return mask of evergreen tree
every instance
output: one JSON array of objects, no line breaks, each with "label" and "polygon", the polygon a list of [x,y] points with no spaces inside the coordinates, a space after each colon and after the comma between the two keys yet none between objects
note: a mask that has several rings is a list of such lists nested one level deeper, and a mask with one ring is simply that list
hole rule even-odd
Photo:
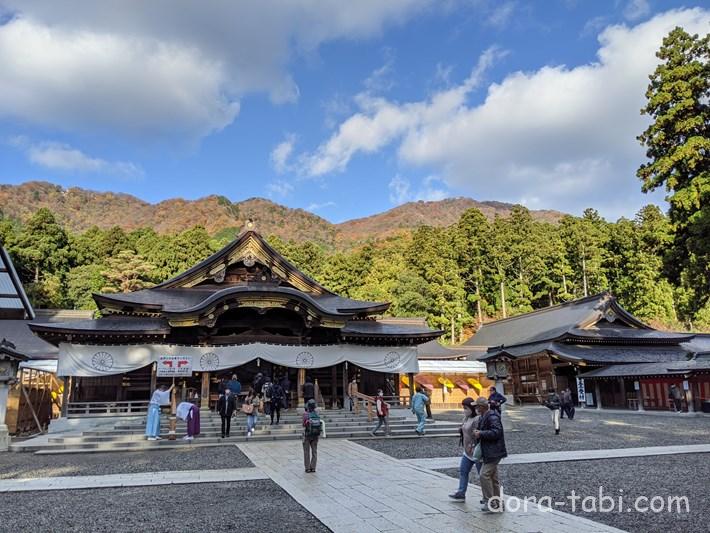
[{"label": "evergreen tree", "polygon": [[710,211],[710,33],[704,36],[690,35],[678,26],[668,34],[656,55],[661,61],[652,75],[646,94],[647,104],[641,111],[652,119],[652,124],[638,137],[650,161],[638,168],[637,175],[643,181],[643,191],[651,191],[663,185],[669,193],[670,217],[674,231],[674,244],[666,260],[675,282],[683,282],[690,301],[689,312],[704,307],[710,292]]}]

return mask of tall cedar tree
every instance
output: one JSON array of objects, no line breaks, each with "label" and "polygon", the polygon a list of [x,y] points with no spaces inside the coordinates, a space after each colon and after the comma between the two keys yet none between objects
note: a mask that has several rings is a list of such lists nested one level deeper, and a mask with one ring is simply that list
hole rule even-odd
[{"label": "tall cedar tree", "polygon": [[652,75],[646,94],[648,104],[640,111],[652,117],[653,123],[637,138],[647,149],[646,153],[650,161],[642,165],[636,173],[643,182],[643,191],[650,191],[664,185],[669,194],[670,209],[669,213],[675,234],[674,244],[667,261],[675,282],[685,280],[693,293],[691,307],[698,309],[704,305],[710,292],[710,196],[710,33],[704,36],[690,35],[678,26],[668,34],[656,55],[661,61]]}]

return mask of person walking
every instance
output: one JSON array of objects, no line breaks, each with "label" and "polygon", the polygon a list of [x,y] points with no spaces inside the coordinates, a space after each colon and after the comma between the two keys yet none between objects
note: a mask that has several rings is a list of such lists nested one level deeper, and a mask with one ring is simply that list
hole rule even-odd
[{"label": "person walking", "polygon": [[241,393],[241,385],[236,374],[233,374],[231,378],[227,383],[227,386],[231,391],[235,398]]},{"label": "person walking", "polygon": [[242,406],[242,410],[247,416],[247,431],[246,436],[250,438],[253,434],[258,420],[258,412],[260,404],[260,399],[258,394],[254,390],[250,390]]},{"label": "person walking", "polygon": [[160,420],[161,406],[170,404],[170,394],[174,386],[173,384],[169,388],[165,385],[160,385],[153,393],[150,400],[146,420],[145,436],[149,441],[162,440],[159,435],[160,429]]},{"label": "person walking", "polygon": [[460,463],[459,472],[459,485],[457,491],[448,496],[457,501],[465,501],[466,493],[469,483],[469,478],[472,467],[476,466],[478,474],[480,473],[481,465],[480,446],[477,446],[477,441],[474,436],[474,432],[477,428],[478,422],[480,418],[476,413],[475,402],[473,398],[467,397],[462,401],[462,405],[464,413],[464,420],[459,430],[461,437],[460,443],[463,447],[463,451]]},{"label": "person walking", "polygon": [[355,376],[353,376],[352,380],[348,383],[347,392],[348,397],[349,401],[349,408],[352,412],[354,407],[357,400],[356,395],[358,392],[358,388],[357,381]]},{"label": "person walking", "polygon": [[270,376],[264,376],[264,382],[261,389],[261,396],[263,400],[264,404],[264,415],[270,415],[271,411],[271,393],[273,386]]},{"label": "person walking", "polygon": [[388,436],[390,433],[388,418],[389,412],[389,405],[385,402],[383,393],[382,389],[378,389],[375,404],[376,402],[376,412],[378,419],[378,423],[376,427],[371,431],[371,435],[375,436],[377,431],[384,425],[385,429],[385,436]]},{"label": "person walking", "polygon": [[500,512],[504,510],[501,496],[500,483],[498,475],[498,465],[503,458],[507,456],[503,428],[500,416],[497,412],[490,409],[487,399],[480,397],[475,402],[477,411],[480,416],[477,426],[473,433],[474,438],[479,441],[482,465],[479,475],[480,484],[483,498],[481,502],[483,512]]},{"label": "person walking", "polygon": [[680,389],[676,384],[672,384],[669,389],[669,397],[673,404],[674,410],[676,412],[682,412],[682,400],[683,396]]},{"label": "person walking", "polygon": [[303,425],[304,429],[303,440],[304,465],[306,473],[312,473],[316,472],[317,458],[317,451],[318,441],[322,431],[323,425],[319,415],[316,409],[316,403],[314,399],[310,399],[306,404],[306,410],[303,414]]},{"label": "person walking", "polygon": [[220,396],[217,403],[217,411],[219,412],[221,419],[221,437],[226,438],[230,437],[231,419],[236,406],[235,397],[230,389],[226,388],[223,395]]},{"label": "person walking", "polygon": [[280,416],[281,408],[285,401],[285,398],[283,390],[280,384],[276,382],[274,382],[271,387],[270,394],[270,411],[271,425],[274,425],[274,415],[276,415],[276,425],[278,425],[280,421]]},{"label": "person walking", "polygon": [[562,407],[560,398],[554,389],[550,388],[548,392],[548,397],[544,404],[547,408],[551,410],[552,420],[556,435],[559,435],[560,431],[560,419],[561,407]]},{"label": "person walking", "polygon": [[315,387],[310,377],[306,377],[305,382],[302,386],[302,396],[304,400],[304,405],[307,405],[309,400],[315,400]]},{"label": "person walking", "polygon": [[415,432],[420,436],[424,435],[425,431],[426,417],[426,406],[429,401],[428,396],[423,393],[421,387],[417,387],[416,392],[412,397],[411,401],[412,403],[412,412],[416,415],[418,423]]},{"label": "person walking", "polygon": [[284,401],[283,406],[286,410],[290,408],[290,394],[291,386],[289,378],[286,372],[281,379],[280,384],[283,390],[284,396]]},{"label": "person walking", "polygon": [[571,390],[567,387],[560,393],[561,407],[560,419],[564,418],[565,413],[570,421],[574,419],[575,412]]},{"label": "person walking", "polygon": [[489,395],[488,400],[490,408],[495,411],[500,415],[502,415],[502,411],[501,407],[507,400],[505,396],[498,392],[495,386],[491,386],[489,390]]}]

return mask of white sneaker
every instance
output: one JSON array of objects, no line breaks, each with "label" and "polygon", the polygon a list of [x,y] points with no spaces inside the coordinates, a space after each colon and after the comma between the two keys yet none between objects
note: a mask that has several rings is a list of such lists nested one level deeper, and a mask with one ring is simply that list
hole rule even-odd
[{"label": "white sneaker", "polygon": [[154,440],[163,440],[162,437],[157,436]]},{"label": "white sneaker", "polygon": [[187,435],[183,437],[183,441],[184,440],[190,441],[193,440],[193,437]]},{"label": "white sneaker", "polygon": [[147,440],[150,441],[154,441],[158,439],[155,437],[148,437]]}]

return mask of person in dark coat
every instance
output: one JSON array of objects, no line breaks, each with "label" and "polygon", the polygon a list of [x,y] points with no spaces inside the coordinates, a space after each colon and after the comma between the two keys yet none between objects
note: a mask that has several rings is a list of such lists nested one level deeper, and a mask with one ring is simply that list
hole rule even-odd
[{"label": "person in dark coat", "polygon": [[505,396],[498,392],[495,386],[491,386],[489,390],[490,393],[488,399],[490,409],[495,410],[500,416],[501,412],[501,407],[507,400]]},{"label": "person in dark coat", "polygon": [[224,394],[219,397],[217,404],[217,411],[219,412],[221,419],[221,434],[222,438],[229,437],[230,435],[231,419],[235,409],[236,404],[234,395],[229,388],[226,388]]},{"label": "person in dark coat", "polygon": [[252,389],[256,395],[261,395],[262,388],[265,382],[263,374],[259,371],[254,378],[252,384]]},{"label": "person in dark coat", "polygon": [[560,430],[560,416],[562,405],[561,399],[554,389],[550,388],[548,392],[548,396],[547,400],[542,404],[551,410],[552,421],[555,429],[555,434],[559,436]]},{"label": "person in dark coat", "polygon": [[290,392],[291,388],[290,381],[288,377],[288,374],[284,374],[280,382],[280,386],[281,386],[284,393],[284,397],[283,408],[288,409],[290,405]]},{"label": "person in dark coat", "polygon": [[570,421],[574,419],[575,412],[571,390],[568,387],[562,391],[560,395],[561,404],[561,408],[560,419],[564,418],[565,413]]},{"label": "person in dark coat", "polygon": [[503,507],[498,470],[498,465],[503,458],[507,456],[503,427],[500,416],[497,412],[489,408],[488,400],[483,397],[478,397],[475,403],[479,418],[477,428],[474,432],[474,437],[480,443],[482,466],[479,476],[481,489],[483,498],[482,503],[482,510],[489,512],[503,512]]},{"label": "person in dark coat", "polygon": [[315,387],[310,377],[306,377],[305,382],[302,387],[302,395],[304,400],[304,404],[307,404],[309,400],[315,400]]},{"label": "person in dark coat", "polygon": [[276,415],[276,425],[280,424],[280,413],[284,400],[284,394],[283,389],[279,383],[275,382],[271,385],[270,398],[270,411],[271,425],[275,424],[274,423],[274,415]]}]

